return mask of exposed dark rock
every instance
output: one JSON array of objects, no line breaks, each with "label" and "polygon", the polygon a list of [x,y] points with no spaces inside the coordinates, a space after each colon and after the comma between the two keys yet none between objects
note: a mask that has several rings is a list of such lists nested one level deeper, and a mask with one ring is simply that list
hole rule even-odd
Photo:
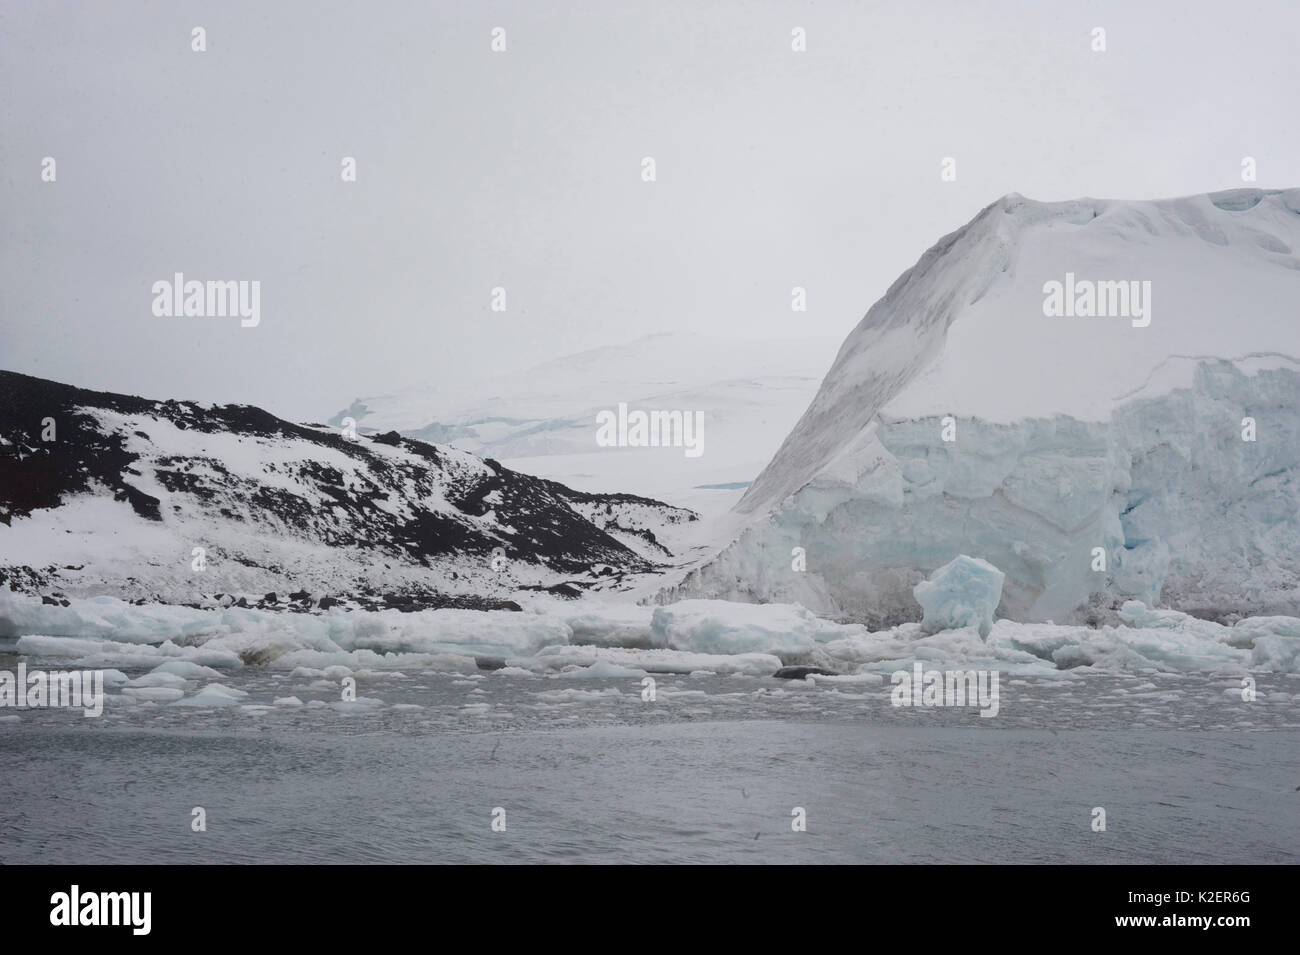
[{"label": "exposed dark rock", "polygon": [[[353,440],[337,430],[299,426],[247,405],[215,406],[97,392],[0,370],[0,524],[63,505],[73,495],[107,492],[176,540],[130,567],[106,557],[91,567],[69,562],[38,571],[18,566],[0,567],[0,583],[34,594],[56,582],[74,596],[117,591],[131,601],[195,602],[203,580],[189,574],[190,549],[205,547],[210,578],[219,587],[228,568],[247,568],[223,583],[292,594],[238,597],[232,604],[301,612],[313,591],[332,590],[358,607],[520,609],[509,597],[525,584],[565,597],[581,595],[580,577],[597,586],[617,586],[624,577],[655,571],[668,554],[655,530],[697,519],[692,512],[631,495],[593,495],[391,432]],[[191,449],[166,446],[173,428],[204,434],[234,435],[245,446],[281,441],[293,448],[288,456],[269,455],[251,470]],[[301,553],[327,554],[310,569],[296,564]],[[41,441],[47,417],[55,420],[56,440]],[[114,533],[129,527],[130,518],[113,511]],[[338,606],[338,598],[321,598],[314,610]],[[498,550],[508,556],[504,568],[492,565]]]}]

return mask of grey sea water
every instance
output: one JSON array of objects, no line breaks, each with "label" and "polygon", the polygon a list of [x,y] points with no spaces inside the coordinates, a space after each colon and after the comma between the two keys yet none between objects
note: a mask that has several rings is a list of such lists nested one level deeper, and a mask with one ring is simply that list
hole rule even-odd
[{"label": "grey sea water", "polygon": [[[818,685],[762,677],[662,676],[649,703],[638,680],[374,671],[357,675],[359,703],[341,703],[338,682],[251,667],[223,674],[223,684],[249,694],[230,706],[211,708],[128,701],[114,688],[99,719],[70,710],[0,710],[0,862],[292,862],[680,862],[827,863],[880,862],[1289,863],[1300,859],[1300,679],[1261,675],[1257,700],[1244,703],[1237,679],[1150,674],[1054,680],[1002,679],[999,716],[981,719],[976,708],[893,708],[888,685]],[[193,808],[206,811],[207,831],[191,831]],[[794,809],[805,810],[806,832],[791,829]],[[1105,832],[1092,829],[1096,807],[1106,812]],[[494,809],[504,810],[505,831],[493,831]],[[302,706],[273,705],[292,695]]]}]

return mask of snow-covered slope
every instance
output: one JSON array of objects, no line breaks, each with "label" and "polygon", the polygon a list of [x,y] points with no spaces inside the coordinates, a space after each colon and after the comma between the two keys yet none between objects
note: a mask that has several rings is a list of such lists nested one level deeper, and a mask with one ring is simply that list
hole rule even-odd
[{"label": "snow-covered slope", "polygon": [[[1238,190],[1165,201],[1039,203],[1011,194],[933,247],[895,283],[849,336],[811,405],[737,507],[743,526],[733,544],[661,597],[716,596],[746,600],[797,600],[820,611],[882,624],[920,618],[911,587],[961,552],[987,560],[1007,574],[999,612],[1021,620],[1106,620],[1130,596],[1210,616],[1298,611],[1300,597],[1300,191]],[[1053,281],[1080,291],[1084,283],[1133,282],[1142,310],[1084,318],[1088,301],[1075,297],[1076,314],[1048,316]],[[806,549],[806,573],[791,567],[794,547]],[[1118,291],[1110,287],[1106,304],[1118,306]]]},{"label": "snow-covered slope", "polygon": [[201,603],[206,594],[246,595],[274,608],[309,609],[324,597],[372,606],[501,606],[503,600],[545,587],[566,595],[624,587],[669,559],[693,513],[630,495],[592,495],[504,468],[466,452],[386,434],[349,438],[332,428],[291,424],[249,405],[212,406],[93,392],[9,372],[0,372],[0,584],[39,593]]},{"label": "snow-covered slope", "polygon": [[[773,340],[722,339],[691,333],[668,333],[644,337],[631,343],[594,349],[544,363],[520,373],[488,377],[469,390],[433,386],[359,399],[329,420],[336,427],[351,417],[360,433],[396,430],[408,437],[444,443],[501,461],[512,468],[589,491],[634,493],[711,513],[733,506],[810,402],[835,353],[835,339],[814,337]],[[596,414],[623,402],[632,409],[703,412],[704,419],[703,454],[688,458],[680,448],[597,447]]]}]

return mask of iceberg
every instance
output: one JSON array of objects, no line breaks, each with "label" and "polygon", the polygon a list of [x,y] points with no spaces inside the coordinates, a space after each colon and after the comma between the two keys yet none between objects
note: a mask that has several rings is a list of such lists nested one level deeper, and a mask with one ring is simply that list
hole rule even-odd
[{"label": "iceberg", "polygon": [[913,594],[923,610],[922,630],[927,633],[971,627],[977,628],[981,637],[987,637],[993,625],[993,614],[1000,600],[1005,574],[986,561],[961,555],[933,573],[929,579],[916,585]]}]

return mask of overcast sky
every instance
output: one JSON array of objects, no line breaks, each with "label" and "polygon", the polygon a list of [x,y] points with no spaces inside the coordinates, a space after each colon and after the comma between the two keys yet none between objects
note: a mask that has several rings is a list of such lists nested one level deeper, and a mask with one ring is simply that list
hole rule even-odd
[{"label": "overcast sky", "polygon": [[[1008,191],[1039,199],[1165,197],[1241,186],[1241,157],[1255,157],[1261,188],[1300,186],[1298,4],[1272,3],[815,2],[439,2],[42,2],[0,3],[0,367],[111,391],[259,405],[288,418],[320,421],[359,396],[519,369],[544,359],[676,328],[747,337],[845,333],[932,242]],[[236,318],[156,318],[151,286],[178,271],[188,279],[261,281],[261,325],[244,329]],[[790,312],[791,287],[807,287],[808,313]],[[357,182],[341,181],[342,157],[357,158]],[[506,313],[490,310],[492,287],[506,288]],[[191,50],[193,27],[206,29],[207,52]],[[942,158],[956,159],[956,182],[941,181]],[[793,28],[806,30],[807,52],[791,51]],[[491,51],[493,27],[505,28],[506,52]],[[45,156],[56,158],[56,182],[40,179]],[[641,180],[645,156],[655,158],[657,182]],[[1096,26],[1106,29],[1106,52],[1091,50]]]}]

